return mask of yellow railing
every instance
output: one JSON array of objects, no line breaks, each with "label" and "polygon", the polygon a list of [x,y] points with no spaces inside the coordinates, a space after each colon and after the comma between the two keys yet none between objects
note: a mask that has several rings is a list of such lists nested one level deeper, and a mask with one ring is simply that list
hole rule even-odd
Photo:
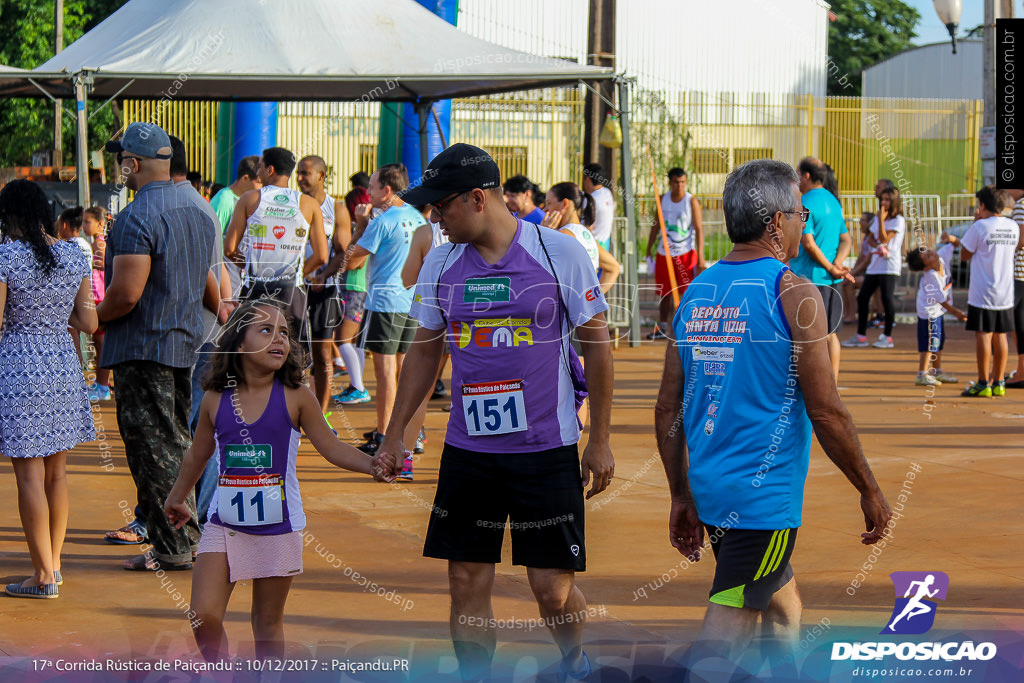
[{"label": "yellow railing", "polygon": [[168,134],[177,136],[185,143],[189,169],[201,173],[205,179],[213,179],[216,161],[217,102],[180,101],[163,102],[153,101],[125,100],[122,107],[124,125],[138,121],[155,123],[165,129]]},{"label": "yellow railing", "polygon": [[[653,150],[657,164],[681,163],[688,169],[691,191],[719,195],[729,172],[749,159],[768,157],[794,164],[805,156],[817,156],[833,166],[843,194],[869,193],[880,176],[893,179],[905,194],[971,194],[981,184],[977,134],[982,120],[980,100],[924,100],[685,92],[666,97],[655,94],[632,111],[636,194],[650,194],[650,172],[645,160],[647,143],[655,139],[662,149]],[[583,118],[583,96],[577,88],[566,88],[453,100],[450,142],[470,142],[493,152],[505,176],[524,172],[543,189],[558,181],[581,178]],[[347,177],[358,170],[373,170],[378,133],[379,103],[282,103],[278,118],[278,143],[300,155],[315,153],[323,157],[331,170],[327,190],[339,195],[348,189]],[[154,120],[187,142],[190,167],[211,179],[215,165],[217,104],[200,102],[124,102],[124,121]]]}]

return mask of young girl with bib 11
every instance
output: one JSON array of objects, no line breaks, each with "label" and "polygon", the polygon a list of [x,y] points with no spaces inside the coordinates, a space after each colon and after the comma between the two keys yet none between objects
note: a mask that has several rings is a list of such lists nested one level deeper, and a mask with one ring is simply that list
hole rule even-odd
[{"label": "young girl with bib 11", "polygon": [[281,304],[265,298],[243,303],[231,316],[218,339],[218,351],[204,383],[205,392],[194,440],[164,508],[169,520],[179,528],[190,518],[184,499],[195,486],[210,456],[219,458],[219,481],[199,547],[192,587],[191,606],[195,614],[194,634],[203,658],[210,662],[228,657],[223,620],[234,584],[244,579],[253,581],[252,622],[256,658],[282,659],[284,652],[283,614],[292,579],[302,572],[302,533],[306,522],[296,476],[296,459],[301,430],[324,458],[339,467],[372,475],[379,481],[389,481],[393,456],[370,457],[337,439],[322,417],[318,400],[303,382],[302,350]]}]

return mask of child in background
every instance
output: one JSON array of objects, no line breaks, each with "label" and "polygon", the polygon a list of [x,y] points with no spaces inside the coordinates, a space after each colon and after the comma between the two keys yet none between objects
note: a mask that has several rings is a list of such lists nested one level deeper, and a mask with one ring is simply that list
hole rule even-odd
[{"label": "child in background", "polygon": [[[99,304],[105,296],[104,265],[106,245],[105,238],[107,213],[102,207],[94,206],[84,209],[82,230],[86,239],[90,240],[93,254],[91,281],[94,303]],[[96,367],[96,381],[89,388],[89,397],[91,401],[110,401],[112,397],[109,385],[110,369]],[[95,358],[98,359],[102,351],[104,333],[101,328],[91,336],[95,350]]]},{"label": "child in background", "polygon": [[229,597],[237,581],[253,580],[252,623],[256,658],[284,658],[283,611],[293,577],[302,572],[303,531],[306,521],[296,475],[296,460],[301,429],[324,458],[338,467],[373,475],[377,481],[391,481],[392,455],[368,456],[337,439],[322,416],[318,399],[303,382],[303,353],[282,306],[266,298],[246,302],[233,312],[217,340],[218,350],[203,384],[205,390],[194,440],[163,509],[178,529],[192,516],[186,502],[211,456],[218,457],[220,477],[200,543],[193,577],[191,601],[194,637],[205,660],[214,662],[229,656],[223,623]]},{"label": "child in background", "polygon": [[[88,240],[81,236],[81,232],[83,225],[83,210],[80,206],[63,210],[58,219],[56,229],[58,238],[64,241],[74,242],[86,257],[87,261],[91,264],[93,259],[93,252]],[[72,337],[73,342],[80,364],[84,365],[81,344],[82,331],[69,326],[68,330]]]},{"label": "child in background", "polygon": [[943,383],[955,383],[957,379],[943,373],[941,369],[941,352],[945,343],[944,311],[948,311],[962,321],[966,321],[966,314],[952,305],[950,296],[952,287],[947,269],[938,253],[932,250],[914,249],[907,254],[907,264],[911,271],[922,272],[916,303],[918,319],[917,329],[918,347],[920,354],[919,368],[915,384],[922,386],[939,386]]}]

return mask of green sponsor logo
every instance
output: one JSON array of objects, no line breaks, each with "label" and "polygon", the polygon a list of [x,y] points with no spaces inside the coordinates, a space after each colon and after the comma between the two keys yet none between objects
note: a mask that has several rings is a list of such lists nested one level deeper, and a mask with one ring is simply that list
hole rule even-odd
[{"label": "green sponsor logo", "polygon": [[226,445],[226,468],[270,469],[272,462],[272,447],[268,444],[261,445]]},{"label": "green sponsor logo", "polygon": [[288,219],[294,217],[297,212],[295,209],[289,209],[274,207],[266,207],[263,211],[263,215],[265,218]]},{"label": "green sponsor logo", "polygon": [[257,237],[266,237],[267,231],[267,226],[263,224],[257,224],[249,226],[249,232],[252,236]]},{"label": "green sponsor logo", "polygon": [[468,303],[487,302],[510,302],[510,277],[495,277],[493,278],[478,278],[466,280],[464,291],[464,302]]},{"label": "green sponsor logo", "polygon": [[289,196],[286,194],[278,194],[273,197],[273,201],[279,204],[287,204],[289,201]]}]

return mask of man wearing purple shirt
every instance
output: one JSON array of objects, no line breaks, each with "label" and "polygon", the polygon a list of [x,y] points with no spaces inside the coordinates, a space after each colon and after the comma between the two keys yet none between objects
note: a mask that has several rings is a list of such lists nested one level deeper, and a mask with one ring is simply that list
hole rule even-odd
[{"label": "man wearing purple shirt", "polygon": [[[446,340],[451,350],[453,403],[438,478],[438,487],[425,540],[424,555],[448,560],[451,601],[450,628],[463,679],[487,678],[495,646],[491,593],[506,524],[511,530],[513,564],[526,566],[530,586],[561,653],[560,680],[584,680],[592,669],[581,643],[587,603],[575,583],[575,572],[585,570],[584,487],[594,478],[587,499],[606,489],[615,468],[608,441],[613,372],[605,304],[595,272],[583,247],[573,238],[515,217],[505,208],[497,165],[484,150],[459,143],[441,153],[428,166],[423,183],[403,196],[408,203],[432,205],[431,219],[448,234],[451,244],[432,249],[418,277],[411,313],[421,324],[401,374],[396,406],[379,451],[403,456],[402,434],[423,398],[430,393]],[[580,462],[577,444],[581,434],[576,412],[589,387],[592,416],[590,439]],[[572,328],[584,347],[586,377],[568,339]]]}]

